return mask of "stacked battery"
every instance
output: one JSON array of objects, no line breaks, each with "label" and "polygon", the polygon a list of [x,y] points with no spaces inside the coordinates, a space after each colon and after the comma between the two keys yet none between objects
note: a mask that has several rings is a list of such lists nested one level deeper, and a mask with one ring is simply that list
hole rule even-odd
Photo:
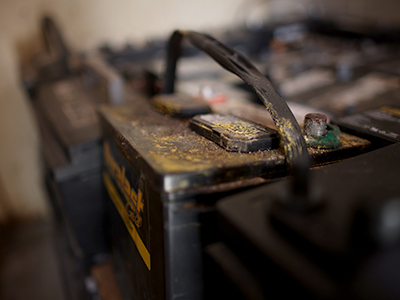
[{"label": "stacked battery", "polygon": [[[187,60],[197,66],[204,66],[208,82],[199,88],[200,79],[187,76],[185,83],[177,88],[192,94],[189,98],[168,89],[168,78],[161,78],[160,73],[147,72],[143,79],[143,66],[148,67],[152,57],[164,48],[158,45],[130,59],[103,50],[103,59],[107,59],[131,83],[126,94],[120,92],[124,85],[120,78],[106,70],[100,84],[87,73],[70,75],[39,85],[35,107],[43,136],[43,151],[47,174],[47,181],[57,208],[67,225],[71,247],[86,267],[100,261],[108,251],[108,241],[113,251],[123,293],[134,299],[212,299],[214,286],[210,280],[224,280],[214,277],[215,264],[208,264],[209,257],[203,250],[229,233],[217,223],[216,203],[223,198],[257,186],[280,180],[292,174],[290,150],[299,146],[300,141],[288,138],[285,133],[297,130],[302,138],[300,127],[286,120],[291,111],[281,104],[287,114],[282,120],[268,101],[277,96],[272,87],[276,87],[281,94],[291,100],[289,107],[299,109],[293,113],[300,124],[306,113],[328,110],[328,117],[339,116],[377,106],[390,105],[398,100],[399,81],[397,75],[385,73],[373,64],[358,63],[325,50],[332,45],[332,40],[319,37],[307,38],[302,26],[301,37],[295,41],[279,41],[278,34],[270,46],[261,47],[268,68],[263,69],[272,82],[271,86],[256,85],[249,75],[256,68],[242,56],[209,36],[204,40],[196,33],[192,33],[196,47],[209,49],[218,46],[211,56],[221,64],[221,55],[227,57],[230,67],[245,75],[242,80],[266,94],[267,109],[247,91],[239,90],[244,85],[227,76],[221,81],[221,68],[204,64],[204,57]],[[336,123],[345,131],[340,133],[338,146],[332,149],[317,147],[303,150],[311,157],[311,167],[321,167],[386,145],[381,136],[383,131],[392,135],[398,133],[380,127],[382,119],[393,118],[399,113],[397,108],[387,107],[379,110],[336,119]],[[83,64],[85,70],[103,70],[102,59],[97,56],[94,63]],[[159,93],[164,84],[169,95],[161,94],[151,98],[147,94]],[[213,258],[221,268],[226,257]],[[377,128],[382,131],[373,139],[369,133]],[[251,197],[244,199],[251,209],[255,200]],[[247,237],[237,239],[234,243],[246,245]],[[294,49],[288,50],[284,44],[294,42]],[[290,187],[280,189],[281,194],[289,193]],[[202,114],[189,119],[193,111]],[[146,80],[152,77],[152,83],[148,87]],[[126,103],[121,106],[107,104]],[[138,93],[132,86],[143,91]],[[258,63],[265,66],[265,60]]]},{"label": "stacked battery", "polygon": [[[104,134],[104,165],[103,180],[108,194],[109,212],[111,216],[112,244],[118,269],[122,275],[122,284],[132,299],[202,299],[209,296],[209,279],[213,271],[207,268],[204,247],[220,239],[216,218],[215,205],[221,198],[255,186],[279,179],[288,174],[286,150],[277,140],[276,131],[233,116],[218,114],[206,114],[208,109],[191,119],[184,108],[188,101],[197,101],[188,97],[184,102],[180,93],[160,94],[150,99],[145,95],[137,95],[129,105],[114,107],[103,105],[100,112]],[[309,148],[308,153],[312,159],[313,166],[328,164],[366,151],[371,144],[367,140],[343,133],[338,147],[334,149]],[[194,33],[185,33],[200,41],[196,46],[214,42],[220,53],[229,52],[231,56],[223,54],[219,62],[226,59],[240,70],[254,70],[253,66],[230,49],[216,42],[210,37]],[[291,130],[290,123],[285,123],[285,130]],[[256,145],[263,145],[263,148],[252,148]],[[249,79],[249,84],[256,82]]]},{"label": "stacked battery", "polygon": [[71,245],[75,255],[88,267],[96,261],[96,256],[107,253],[104,232],[105,221],[104,214],[104,206],[102,202],[102,187],[101,176],[102,156],[101,133],[96,110],[96,100],[101,100],[101,94],[85,89],[79,76],[72,77],[39,86],[35,107],[42,135],[44,161],[46,166],[47,183],[51,190],[55,204],[69,228]]}]

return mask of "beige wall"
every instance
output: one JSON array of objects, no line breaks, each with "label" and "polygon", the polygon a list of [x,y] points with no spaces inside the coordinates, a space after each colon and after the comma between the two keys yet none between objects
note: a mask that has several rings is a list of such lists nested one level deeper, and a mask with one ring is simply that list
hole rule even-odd
[{"label": "beige wall", "polygon": [[234,22],[235,16],[239,15],[241,4],[247,2],[260,2],[255,0],[129,0],[0,0],[0,28],[5,31],[5,35],[20,47],[22,52],[29,52],[32,42],[37,48],[39,18],[46,13],[53,15],[64,32],[66,37],[72,46],[77,49],[89,49],[98,45],[103,42],[122,43],[128,40],[145,40],[151,37],[164,36],[176,28],[202,29],[231,26]]},{"label": "beige wall", "polygon": [[39,138],[35,123],[33,119],[30,107],[27,103],[25,96],[19,87],[18,80],[18,66],[16,53],[2,35],[0,41],[0,157],[0,221],[7,219],[27,219],[44,216],[48,212],[43,191],[41,184],[40,167],[38,157]]}]

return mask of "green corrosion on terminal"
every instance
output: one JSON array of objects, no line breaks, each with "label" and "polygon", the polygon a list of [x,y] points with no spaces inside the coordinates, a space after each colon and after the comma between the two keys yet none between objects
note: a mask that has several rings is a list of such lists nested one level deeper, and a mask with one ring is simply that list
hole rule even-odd
[{"label": "green corrosion on terminal", "polygon": [[340,131],[338,127],[334,125],[328,124],[327,125],[327,130],[326,134],[322,136],[318,136],[304,135],[305,140],[307,144],[307,146],[314,148],[323,149],[332,149],[337,148],[340,142]]}]

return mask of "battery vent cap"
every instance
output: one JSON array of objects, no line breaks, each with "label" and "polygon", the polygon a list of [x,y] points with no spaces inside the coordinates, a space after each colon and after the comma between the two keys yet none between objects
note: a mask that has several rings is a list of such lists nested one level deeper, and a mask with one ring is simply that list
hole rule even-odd
[{"label": "battery vent cap", "polygon": [[204,114],[193,117],[189,125],[192,130],[201,135],[214,142],[228,151],[241,152],[249,152],[261,150],[272,149],[279,147],[279,139],[277,131],[268,127],[251,122],[232,115],[214,114]]},{"label": "battery vent cap", "polygon": [[205,101],[182,93],[175,93],[171,94],[161,94],[154,96],[151,100],[154,109],[164,114],[169,115],[173,117],[184,118],[189,118],[199,114],[206,114],[211,112],[210,108]]}]

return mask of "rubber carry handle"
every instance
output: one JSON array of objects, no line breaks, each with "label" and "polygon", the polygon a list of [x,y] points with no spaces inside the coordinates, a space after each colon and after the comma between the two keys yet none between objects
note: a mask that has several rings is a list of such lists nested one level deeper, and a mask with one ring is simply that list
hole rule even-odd
[{"label": "rubber carry handle", "polygon": [[70,52],[67,46],[59,29],[51,17],[45,16],[42,20],[42,33],[45,41],[47,52],[51,55],[55,55],[56,59],[62,64],[65,70],[69,71],[68,61],[70,54]]},{"label": "rubber carry handle", "polygon": [[310,161],[306,144],[299,125],[290,109],[284,100],[278,93],[267,78],[248,60],[244,56],[210,36],[191,31],[182,31],[178,30],[173,33],[169,41],[167,52],[167,63],[165,81],[165,93],[173,93],[175,84],[176,74],[176,65],[177,61],[180,56],[180,45],[183,36],[195,46],[208,54],[219,64],[227,70],[237,75],[253,89],[265,105],[275,124],[283,142],[286,157],[286,161],[295,177],[295,192],[301,194],[306,192],[307,177]]}]

